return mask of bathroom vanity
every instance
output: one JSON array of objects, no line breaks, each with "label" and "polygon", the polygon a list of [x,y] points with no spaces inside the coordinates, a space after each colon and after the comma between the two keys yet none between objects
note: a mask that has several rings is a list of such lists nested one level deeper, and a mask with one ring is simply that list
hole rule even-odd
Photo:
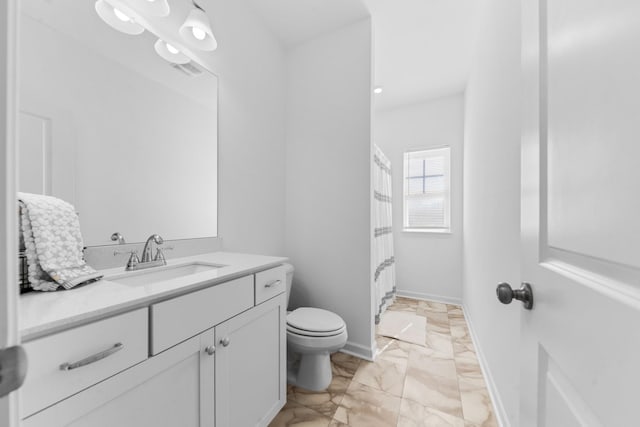
[{"label": "bathroom vanity", "polygon": [[[284,258],[218,252],[174,260],[150,273],[163,273],[147,282],[144,278],[145,272],[123,273],[122,268],[105,271],[106,279],[84,287],[63,292],[27,294],[21,297],[21,330],[29,361],[27,378],[20,392],[22,426],[87,426],[172,426],[243,427],[268,425],[286,401],[286,344],[285,327],[286,307]],[[172,277],[172,269],[186,274]],[[201,268],[185,267],[199,264]]]}]

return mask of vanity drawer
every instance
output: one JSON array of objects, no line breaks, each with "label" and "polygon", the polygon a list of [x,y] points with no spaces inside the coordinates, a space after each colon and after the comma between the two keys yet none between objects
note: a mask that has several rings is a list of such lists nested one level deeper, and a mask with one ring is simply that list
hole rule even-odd
[{"label": "vanity drawer", "polygon": [[92,323],[25,343],[24,347],[27,353],[29,366],[24,385],[21,389],[21,419],[25,417],[82,390],[146,359],[148,354],[148,312],[146,308]]},{"label": "vanity drawer", "polygon": [[163,302],[151,306],[151,354],[155,355],[250,308],[254,305],[253,276],[248,276],[220,284]]},{"label": "vanity drawer", "polygon": [[280,266],[264,271],[255,274],[255,305],[259,304],[281,293],[286,291],[286,274],[284,266]]}]

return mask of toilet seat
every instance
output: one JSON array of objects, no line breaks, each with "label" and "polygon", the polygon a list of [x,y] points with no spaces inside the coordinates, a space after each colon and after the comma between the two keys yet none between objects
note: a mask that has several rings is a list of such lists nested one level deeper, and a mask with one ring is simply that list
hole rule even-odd
[{"label": "toilet seat", "polygon": [[289,331],[286,332],[288,348],[292,349],[295,352],[302,354],[313,354],[317,355],[324,354],[328,355],[330,353],[338,350],[344,346],[348,337],[347,330],[345,327],[342,331],[335,335],[327,336],[309,336]]},{"label": "toilet seat", "polygon": [[315,336],[319,337],[339,335],[346,327],[342,318],[336,314],[329,311],[317,308],[303,307],[295,310],[287,315],[287,330],[292,333],[308,336]]},{"label": "toilet seat", "polygon": [[297,328],[291,325],[287,324],[287,332],[290,333],[310,337],[328,337],[338,335],[342,333],[346,328],[345,326],[337,330],[333,331],[327,331],[321,332],[309,331],[302,329]]}]

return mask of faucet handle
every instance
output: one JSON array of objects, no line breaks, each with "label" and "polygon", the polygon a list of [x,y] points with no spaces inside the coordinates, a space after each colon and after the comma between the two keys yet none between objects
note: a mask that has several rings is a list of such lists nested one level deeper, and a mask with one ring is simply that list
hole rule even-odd
[{"label": "faucet handle", "polygon": [[164,255],[164,250],[172,250],[175,248],[171,246],[167,246],[169,247],[162,247],[164,248],[159,247],[158,246],[154,260],[155,261],[160,261],[164,264],[166,265],[166,259]]},{"label": "faucet handle", "polygon": [[134,269],[136,265],[140,263],[140,259],[139,258],[136,250],[126,251],[117,251],[117,250],[113,252],[114,257],[115,256],[125,254],[130,254],[130,256],[127,262],[125,270],[130,270]]},{"label": "faucet handle", "polygon": [[138,256],[137,251],[133,250],[129,253],[131,254],[127,262],[126,268],[124,269],[129,270],[133,270],[140,262],[140,260]]}]

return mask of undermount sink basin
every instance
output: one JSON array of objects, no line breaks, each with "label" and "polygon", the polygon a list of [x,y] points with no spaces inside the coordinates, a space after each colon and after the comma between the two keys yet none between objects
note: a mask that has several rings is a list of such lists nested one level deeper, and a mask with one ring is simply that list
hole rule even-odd
[{"label": "undermount sink basin", "polygon": [[106,278],[107,280],[126,285],[145,285],[149,284],[187,276],[212,270],[224,267],[224,265],[211,264],[207,263],[195,262],[192,263],[174,266],[154,267],[147,270],[142,270],[109,277]]}]

